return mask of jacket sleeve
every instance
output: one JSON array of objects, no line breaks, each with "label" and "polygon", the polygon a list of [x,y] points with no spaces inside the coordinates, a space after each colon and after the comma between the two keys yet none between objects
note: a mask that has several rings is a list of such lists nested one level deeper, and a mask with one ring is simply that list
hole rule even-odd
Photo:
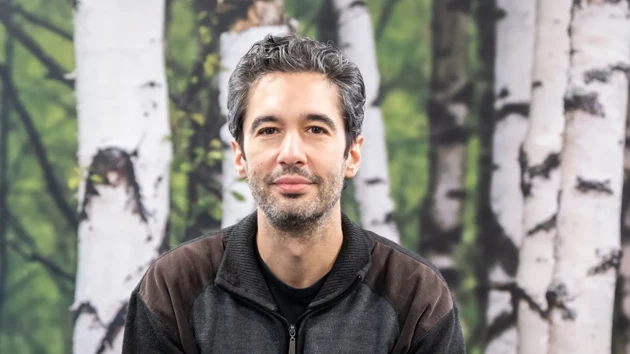
[{"label": "jacket sleeve", "polygon": [[465,354],[466,352],[461,326],[458,317],[458,307],[453,302],[453,308],[428,331],[422,336],[416,339],[409,352],[413,354]]},{"label": "jacket sleeve", "polygon": [[128,305],[124,333],[122,354],[184,354],[183,350],[173,334],[158,318],[149,308],[139,294],[139,287],[133,291]]}]

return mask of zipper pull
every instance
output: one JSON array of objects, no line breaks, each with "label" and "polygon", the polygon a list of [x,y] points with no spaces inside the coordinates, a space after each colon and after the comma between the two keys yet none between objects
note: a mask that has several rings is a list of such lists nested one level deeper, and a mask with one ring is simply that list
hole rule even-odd
[{"label": "zipper pull", "polygon": [[296,333],[295,326],[290,324],[289,329],[290,340],[289,347],[289,354],[296,354],[296,341],[295,337]]}]

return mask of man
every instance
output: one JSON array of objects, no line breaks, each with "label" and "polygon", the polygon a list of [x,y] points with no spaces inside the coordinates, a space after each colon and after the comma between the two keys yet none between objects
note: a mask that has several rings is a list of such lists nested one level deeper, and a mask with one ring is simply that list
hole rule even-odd
[{"label": "man", "polygon": [[268,36],[253,46],[240,62],[230,78],[228,98],[228,123],[233,137],[234,165],[241,179],[246,177],[258,207],[257,211],[235,225],[183,244],[159,258],[150,268],[130,298],[124,336],[124,353],[465,353],[457,309],[445,282],[434,266],[396,244],[357,226],[341,212],[340,201],[344,179],[355,176],[360,166],[363,138],[360,134],[365,100],[364,85],[359,70],[338,51],[321,43],[293,35]]}]

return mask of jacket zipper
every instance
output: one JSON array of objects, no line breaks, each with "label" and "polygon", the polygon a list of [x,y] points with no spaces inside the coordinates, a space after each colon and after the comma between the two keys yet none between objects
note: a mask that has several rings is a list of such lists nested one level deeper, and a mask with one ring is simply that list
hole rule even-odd
[{"label": "jacket zipper", "polygon": [[[289,354],[297,354],[296,343],[298,331],[299,328],[295,325],[289,323],[283,316],[260,305],[253,301],[232,292],[227,289],[224,289],[243,300],[251,304],[260,309],[277,317],[289,327]],[[355,280],[351,286],[340,295],[327,303],[303,313],[296,322],[298,325],[302,319],[310,314],[318,312],[321,310],[331,306],[343,298],[352,291],[361,280],[362,276],[359,275]]]},{"label": "jacket zipper", "polygon": [[296,334],[296,330],[294,325],[290,325],[289,328],[289,334],[290,338],[289,347],[289,354],[296,354],[296,340],[295,336]]},{"label": "jacket zipper", "polygon": [[[362,278],[359,274],[355,280],[352,285],[341,294],[334,299],[324,304],[305,312],[297,319],[296,323],[298,324],[305,318],[314,313],[316,313],[333,305],[339,301],[344,298],[352,291],[353,291],[357,284],[359,284]],[[297,352],[295,348],[296,342],[297,333],[300,328],[293,325],[289,326],[290,341],[289,350],[289,354],[296,354]],[[290,333],[293,328],[293,334]]]}]

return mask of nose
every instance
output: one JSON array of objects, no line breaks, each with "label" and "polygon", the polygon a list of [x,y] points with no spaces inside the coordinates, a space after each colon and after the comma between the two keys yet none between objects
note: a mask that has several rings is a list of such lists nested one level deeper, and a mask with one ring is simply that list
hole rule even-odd
[{"label": "nose", "polygon": [[291,134],[286,134],[282,142],[281,150],[278,156],[277,160],[279,164],[284,165],[302,165],[306,164],[306,157],[303,144],[298,134],[290,133]]}]

